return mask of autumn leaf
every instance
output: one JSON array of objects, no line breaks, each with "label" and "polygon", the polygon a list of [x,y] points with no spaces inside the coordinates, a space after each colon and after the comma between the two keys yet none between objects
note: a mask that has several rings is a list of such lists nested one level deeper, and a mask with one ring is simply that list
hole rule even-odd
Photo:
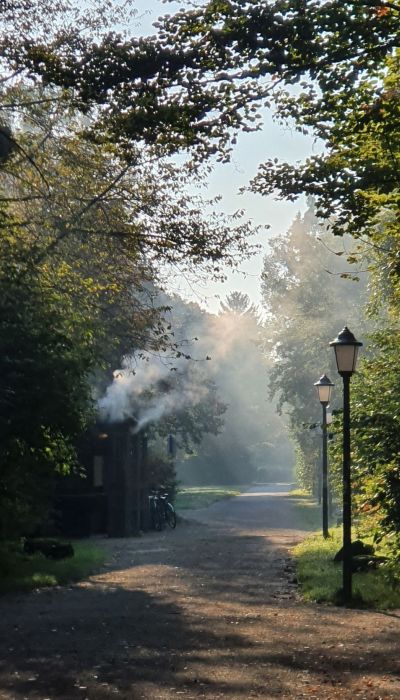
[{"label": "autumn leaf", "polygon": [[380,5],[375,8],[375,13],[377,17],[383,17],[390,13],[390,8]]}]

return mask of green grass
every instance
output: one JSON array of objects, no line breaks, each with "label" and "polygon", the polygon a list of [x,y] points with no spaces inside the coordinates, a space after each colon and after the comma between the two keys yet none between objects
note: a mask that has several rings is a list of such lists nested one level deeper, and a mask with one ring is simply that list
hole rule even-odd
[{"label": "green grass", "polygon": [[85,578],[101,566],[105,558],[105,553],[99,548],[89,544],[75,541],[73,545],[75,553],[73,557],[57,561],[45,558],[42,554],[27,555],[14,548],[3,549],[0,554],[0,565],[2,572],[0,580],[0,594],[17,591],[27,591],[41,587],[60,585],[71,581],[75,581]]},{"label": "green grass", "polygon": [[288,499],[293,503],[294,509],[303,528],[308,531],[314,531],[321,527],[322,527],[322,511],[321,507],[312,496],[305,491],[300,489],[297,489],[290,492],[286,497]]},{"label": "green grass", "polygon": [[306,499],[311,498],[311,495],[304,489],[299,488],[295,489],[292,489],[289,494],[288,497],[293,497],[302,498]]},{"label": "green grass", "polygon": [[[332,560],[342,543],[342,528],[330,528],[330,539],[324,540],[321,534],[313,534],[294,548],[293,553],[297,566],[297,573],[302,595],[307,601],[336,603],[338,592],[342,584],[342,564],[334,564]],[[353,573],[353,595],[356,607],[362,606],[380,609],[395,608],[400,608],[400,591],[393,588],[385,578],[382,568],[365,573]]]},{"label": "green grass", "polygon": [[175,501],[175,506],[178,511],[188,509],[194,509],[206,507],[213,503],[221,500],[239,495],[242,492],[236,488],[228,487],[216,487],[196,487],[179,489]]}]

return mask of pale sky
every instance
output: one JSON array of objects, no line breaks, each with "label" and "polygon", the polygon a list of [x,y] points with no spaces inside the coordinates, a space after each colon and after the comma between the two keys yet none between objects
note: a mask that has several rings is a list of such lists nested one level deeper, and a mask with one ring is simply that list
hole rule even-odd
[{"label": "pale sky", "polygon": [[[285,129],[273,122],[270,111],[263,111],[264,125],[262,131],[251,134],[241,134],[235,147],[231,162],[227,164],[217,164],[209,179],[209,186],[205,196],[213,197],[221,194],[222,198],[219,209],[229,214],[239,209],[244,209],[247,217],[257,224],[265,225],[269,224],[271,228],[258,237],[258,242],[262,244],[261,253],[242,265],[239,273],[230,273],[227,282],[223,284],[207,283],[206,289],[198,284],[193,291],[183,281],[177,282],[175,290],[215,312],[219,306],[218,298],[224,299],[230,291],[239,290],[248,294],[253,302],[258,304],[260,300],[260,275],[264,256],[271,236],[284,233],[287,229],[298,211],[305,211],[305,199],[299,199],[296,203],[275,201],[272,197],[264,197],[247,193],[240,195],[238,189],[247,185],[250,179],[256,174],[258,165],[268,158],[275,157],[291,162],[301,160],[319,150],[313,143],[311,139]],[[142,35],[156,33],[151,23],[160,16],[171,13],[182,7],[184,3],[161,2],[160,0],[135,0],[139,15],[135,32]]]}]

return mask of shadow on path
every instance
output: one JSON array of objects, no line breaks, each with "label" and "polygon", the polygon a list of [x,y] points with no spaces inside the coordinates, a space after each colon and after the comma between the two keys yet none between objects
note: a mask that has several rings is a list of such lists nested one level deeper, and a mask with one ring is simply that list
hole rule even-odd
[{"label": "shadow on path", "polygon": [[[0,699],[5,700],[41,699],[58,700],[102,700],[116,696],[129,700],[171,700],[176,697],[239,700],[256,697],[267,698],[367,699],[400,698],[399,621],[394,612],[385,616],[374,613],[304,605],[297,600],[290,560],[284,545],[301,535],[289,527],[296,520],[288,505],[282,506],[280,519],[286,520],[287,527],[278,529],[278,510],[265,514],[265,501],[249,496],[215,510],[208,524],[190,521],[173,532],[156,533],[137,539],[105,541],[109,561],[104,571],[85,582],[54,590],[43,590],[30,595],[10,596],[0,599]],[[270,518],[275,518],[275,529],[264,526]]]}]

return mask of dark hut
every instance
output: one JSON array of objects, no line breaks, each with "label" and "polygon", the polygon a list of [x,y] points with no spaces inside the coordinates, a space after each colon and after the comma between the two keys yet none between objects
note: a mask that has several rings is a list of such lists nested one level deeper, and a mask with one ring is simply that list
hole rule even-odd
[{"label": "dark hut", "polygon": [[132,418],[123,422],[102,424],[98,422],[86,434],[79,445],[78,454],[83,474],[75,473],[60,480],[57,491],[56,507],[58,512],[61,532],[68,536],[85,536],[98,533],[105,533],[112,537],[123,537],[135,535],[148,528],[148,494],[144,476],[147,446],[143,434],[135,432],[136,423]]}]

